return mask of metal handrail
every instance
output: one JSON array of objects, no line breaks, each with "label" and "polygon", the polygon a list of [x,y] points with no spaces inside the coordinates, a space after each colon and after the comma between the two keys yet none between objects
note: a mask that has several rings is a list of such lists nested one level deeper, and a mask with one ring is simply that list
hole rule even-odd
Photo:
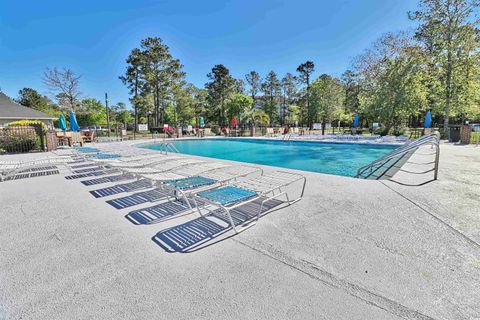
[{"label": "metal handrail", "polygon": [[367,169],[371,169],[379,165],[381,166],[390,160],[398,157],[402,157],[409,152],[415,149],[415,150],[422,145],[428,144],[432,143],[432,147],[435,146],[438,148],[438,144],[435,140],[429,139],[422,139],[424,140],[412,143],[407,146],[388,154],[385,156],[376,160],[369,164],[361,168],[357,172],[357,177],[362,175]]},{"label": "metal handrail", "polygon": [[[361,168],[357,171],[357,177],[363,175],[369,168],[371,173],[373,168],[379,165],[380,167],[390,160],[398,157],[402,158],[404,156],[409,152],[417,149],[422,145],[428,144],[432,143],[432,149],[434,145],[436,148],[435,173],[435,180],[437,175],[438,169],[439,141],[440,136],[438,132],[415,140],[397,149],[381,158],[374,161],[368,165]],[[377,168],[375,171],[379,169]]]},{"label": "metal handrail", "polygon": [[405,150],[410,150],[423,144],[431,143],[431,139],[434,142],[439,140],[439,136],[438,139],[435,133],[433,133],[433,134],[416,139],[408,142],[402,146],[393,150],[393,151],[378,159],[363,167],[358,170],[360,170],[365,167],[367,167],[377,162],[383,161],[387,158],[393,158],[395,155],[400,154],[405,152]]},{"label": "metal handrail", "polygon": [[166,150],[170,149],[170,152],[179,153],[181,152],[176,148],[174,144],[170,142],[167,142],[165,145]]},{"label": "metal handrail", "polygon": [[[418,149],[421,145],[431,144],[433,149],[434,145],[436,149],[435,168],[434,180],[436,180],[438,173],[439,151],[439,147],[440,135],[438,131],[431,134],[408,142],[404,145],[394,150],[390,153],[358,169],[356,177],[357,178],[361,177],[369,168],[371,174],[374,167],[375,168],[383,165],[388,161],[398,157],[402,157],[409,152]],[[377,168],[375,171],[379,169]]]}]

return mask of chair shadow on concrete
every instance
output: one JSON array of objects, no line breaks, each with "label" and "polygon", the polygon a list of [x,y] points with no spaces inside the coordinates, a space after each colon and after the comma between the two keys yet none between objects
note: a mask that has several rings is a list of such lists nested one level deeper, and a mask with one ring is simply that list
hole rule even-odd
[{"label": "chair shadow on concrete", "polygon": [[191,209],[184,199],[179,199],[177,200],[167,201],[157,204],[153,206],[140,209],[129,212],[125,217],[128,220],[134,224],[139,225],[146,225],[159,223],[161,222],[187,214],[197,212],[196,209]]},{"label": "chair shadow on concrete", "polygon": [[[107,175],[119,172],[117,169],[109,169],[107,170],[102,170],[98,171],[98,170],[86,173],[76,174],[65,176],[65,179],[69,180],[80,179],[88,177],[94,177]],[[83,184],[88,185],[84,181],[82,181]]]},{"label": "chair shadow on concrete", "polygon": [[[226,215],[219,210],[214,210],[210,215],[197,218],[182,224],[171,227],[160,231],[151,239],[168,253],[191,253],[201,250],[230,238],[236,235],[233,231],[228,219]],[[263,199],[259,199],[255,201],[239,207],[231,211],[232,218],[236,226],[252,220],[257,214]],[[278,200],[273,200],[265,203],[260,217],[280,209],[284,207],[285,202]]]},{"label": "chair shadow on concrete", "polygon": [[[127,174],[121,174],[117,175],[105,176],[103,177],[86,180],[80,182],[86,186],[91,186],[99,184],[107,183],[124,181],[125,180],[129,180],[133,178],[131,175]],[[120,172],[116,169],[110,169],[103,171],[105,173],[102,175],[107,175],[119,173]]]},{"label": "chair shadow on concrete", "polygon": [[139,192],[126,196],[105,201],[115,208],[120,210],[141,204],[158,201],[167,198],[167,194],[163,191],[159,189],[154,189],[150,190],[144,191]]},{"label": "chair shadow on concrete", "polygon": [[131,182],[114,185],[115,186],[106,187],[89,191],[95,198],[100,198],[119,194],[124,193],[136,191],[142,189],[146,189],[153,186],[147,179],[142,179]]}]

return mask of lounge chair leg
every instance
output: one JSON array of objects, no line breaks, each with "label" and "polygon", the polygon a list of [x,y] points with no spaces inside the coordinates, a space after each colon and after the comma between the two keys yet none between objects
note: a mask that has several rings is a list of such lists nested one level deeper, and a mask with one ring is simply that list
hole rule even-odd
[{"label": "lounge chair leg", "polygon": [[229,220],[232,227],[235,232],[236,233],[238,234],[239,232],[236,227],[231,216],[230,211],[230,210],[222,206],[222,207],[225,211],[227,214]]},{"label": "lounge chair leg", "polygon": [[192,199],[197,210],[200,216],[200,217],[204,217],[204,216],[201,211],[199,206],[198,206],[197,202],[193,196]]}]

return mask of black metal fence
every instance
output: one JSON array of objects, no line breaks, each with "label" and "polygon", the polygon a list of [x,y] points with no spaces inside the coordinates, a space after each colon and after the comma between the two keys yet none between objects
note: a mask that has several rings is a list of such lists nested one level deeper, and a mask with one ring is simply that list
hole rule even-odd
[{"label": "black metal fence", "polygon": [[35,151],[45,151],[45,132],[42,126],[12,126],[0,129],[0,153],[23,153]]}]

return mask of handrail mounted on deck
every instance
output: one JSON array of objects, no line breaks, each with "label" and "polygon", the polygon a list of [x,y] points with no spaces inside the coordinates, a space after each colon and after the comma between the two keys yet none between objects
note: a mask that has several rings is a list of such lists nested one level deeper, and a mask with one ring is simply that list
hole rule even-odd
[{"label": "handrail mounted on deck", "polygon": [[[431,145],[435,150],[435,158],[433,172],[434,170],[434,180],[437,180],[438,173],[439,157],[440,147],[439,149],[440,135],[439,131],[434,131],[436,132],[409,141],[400,147],[395,149],[391,152],[380,158],[358,169],[356,178],[371,179],[373,177],[377,180],[383,179],[386,173],[399,162],[406,157],[408,157],[420,147],[424,145]],[[377,173],[383,168],[385,170],[377,176],[373,176]]]}]

